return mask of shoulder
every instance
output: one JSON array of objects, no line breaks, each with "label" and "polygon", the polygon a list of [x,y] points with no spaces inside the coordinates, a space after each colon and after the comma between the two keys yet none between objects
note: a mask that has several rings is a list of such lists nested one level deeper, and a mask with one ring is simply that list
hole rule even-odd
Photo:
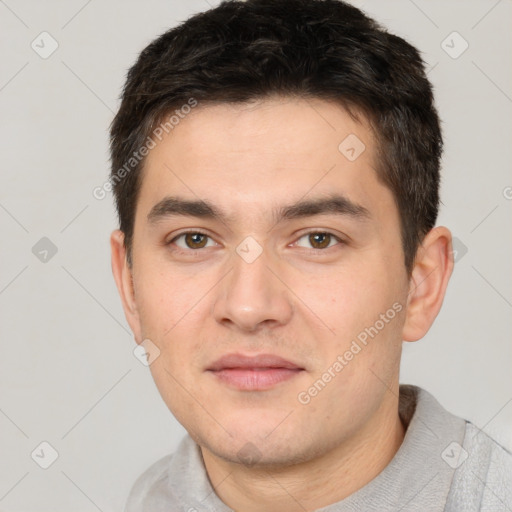
[{"label": "shoulder", "polygon": [[484,465],[488,476],[497,477],[502,474],[509,475],[508,483],[510,488],[512,481],[512,452],[471,422],[466,421],[466,430],[464,443],[464,447],[467,451],[467,457],[468,461],[478,461],[480,467]]},{"label": "shoulder", "polygon": [[140,475],[133,485],[126,503],[124,512],[168,512],[170,504],[181,510],[187,500],[187,494],[193,486],[193,482],[201,479],[201,465],[198,447],[187,434],[182,440],[177,447],[175,452],[165,456],[155,462]]},{"label": "shoulder", "polygon": [[161,458],[146,469],[136,480],[132,487],[127,500],[125,508],[125,512],[139,512],[148,509],[149,504],[147,503],[148,499],[154,499],[164,494],[165,495],[166,489],[170,478],[169,471],[174,454],[170,454]]},{"label": "shoulder", "polygon": [[484,512],[489,512],[497,510],[512,510],[512,452],[469,421],[466,421],[466,430],[463,444],[460,450],[458,465],[454,475],[449,500],[452,506],[448,510],[458,511],[457,504],[465,503],[465,510]]},{"label": "shoulder", "polygon": [[[491,512],[508,510],[512,511],[512,452],[475,425],[467,420],[454,415],[444,409],[432,395],[424,389],[408,385],[400,385],[400,414],[405,424],[410,421],[409,429],[417,440],[427,441],[434,468],[446,476],[445,512]],[[429,456],[424,452],[424,465],[428,464]]]},{"label": "shoulder", "polygon": [[467,448],[469,461],[469,454],[474,453],[479,455],[479,467],[469,467],[473,473],[477,478],[474,482],[482,491],[482,511],[491,510],[497,510],[505,508],[512,509],[512,452],[494,439],[468,421],[466,430]]},{"label": "shoulder", "polygon": [[132,488],[125,506],[124,512],[157,512],[206,510],[210,512],[219,512],[223,510],[228,510],[215,493],[211,485],[206,472],[200,448],[188,434],[181,441],[173,454],[164,456],[153,464],[137,479]]}]

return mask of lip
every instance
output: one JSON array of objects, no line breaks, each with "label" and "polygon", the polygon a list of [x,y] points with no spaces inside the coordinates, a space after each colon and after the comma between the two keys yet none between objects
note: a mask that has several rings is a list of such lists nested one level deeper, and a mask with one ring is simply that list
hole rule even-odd
[{"label": "lip", "polygon": [[206,370],[211,373],[218,379],[229,386],[240,390],[253,391],[260,391],[270,389],[283,382],[293,378],[302,372],[304,368],[288,360],[272,354],[261,354],[253,356],[248,356],[240,354],[227,354],[216,361]]}]

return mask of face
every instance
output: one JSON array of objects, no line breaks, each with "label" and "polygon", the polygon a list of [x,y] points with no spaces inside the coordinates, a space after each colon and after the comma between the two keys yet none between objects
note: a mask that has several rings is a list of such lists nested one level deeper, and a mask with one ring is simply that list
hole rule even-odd
[{"label": "face", "polygon": [[321,455],[366,430],[382,414],[392,396],[387,387],[397,387],[408,282],[401,243],[399,217],[391,191],[378,180],[376,142],[364,120],[356,121],[339,106],[320,100],[274,99],[251,104],[199,106],[179,123],[148,155],[137,205],[133,242],[133,303],[125,309],[138,343],[148,338],[160,351],[150,368],[161,395],[172,412],[200,445],[225,460],[238,461],[248,456],[261,464],[285,464]]}]

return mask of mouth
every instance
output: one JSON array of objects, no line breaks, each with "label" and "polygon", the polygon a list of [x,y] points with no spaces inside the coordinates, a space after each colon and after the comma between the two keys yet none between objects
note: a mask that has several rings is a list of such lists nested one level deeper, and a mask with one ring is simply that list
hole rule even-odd
[{"label": "mouth", "polygon": [[220,358],[207,369],[215,378],[228,386],[239,390],[250,391],[261,391],[270,389],[285,381],[287,381],[295,377],[305,370],[305,369],[292,362],[275,355],[269,354],[264,354],[253,356],[246,356],[239,354],[229,354]]}]

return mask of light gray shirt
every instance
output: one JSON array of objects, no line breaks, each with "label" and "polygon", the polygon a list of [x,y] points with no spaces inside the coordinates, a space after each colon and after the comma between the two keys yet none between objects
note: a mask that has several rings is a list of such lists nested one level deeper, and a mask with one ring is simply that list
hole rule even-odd
[{"label": "light gray shirt", "polygon": [[[400,385],[399,414],[407,428],[402,445],[386,468],[365,486],[341,501],[320,509],[316,512],[478,512],[512,512],[512,453],[503,447],[471,423],[448,412],[426,391],[415,386]],[[209,481],[198,445],[187,435],[181,442],[176,452],[161,459],[148,468],[136,481],[131,491],[124,512],[231,512],[215,493]]]}]

